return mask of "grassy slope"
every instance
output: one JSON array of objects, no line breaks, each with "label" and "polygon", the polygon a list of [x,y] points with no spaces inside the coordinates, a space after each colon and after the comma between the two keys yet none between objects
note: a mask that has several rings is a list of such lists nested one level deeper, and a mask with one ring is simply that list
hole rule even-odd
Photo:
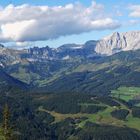
[{"label": "grassy slope", "polygon": [[112,92],[111,92],[113,97],[116,97],[124,100],[127,101],[131,100],[140,96],[140,88],[138,87],[121,87],[116,90],[112,90]]}]

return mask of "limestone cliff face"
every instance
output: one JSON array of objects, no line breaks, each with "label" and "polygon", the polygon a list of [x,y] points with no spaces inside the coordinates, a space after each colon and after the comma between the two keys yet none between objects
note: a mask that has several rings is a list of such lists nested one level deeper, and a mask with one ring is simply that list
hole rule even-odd
[{"label": "limestone cliff face", "polygon": [[102,39],[103,40],[98,41],[96,45],[95,51],[100,54],[103,55],[111,55],[121,51],[125,51],[132,50],[140,49],[140,31],[133,31],[133,32],[117,33],[119,32],[114,33],[111,35]]}]

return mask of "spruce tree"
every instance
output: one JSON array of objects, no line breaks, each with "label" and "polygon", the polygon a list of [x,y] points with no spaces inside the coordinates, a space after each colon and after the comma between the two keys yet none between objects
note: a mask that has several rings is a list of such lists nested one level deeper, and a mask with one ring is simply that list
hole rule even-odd
[{"label": "spruce tree", "polygon": [[7,104],[5,104],[3,112],[3,134],[5,138],[5,140],[12,140],[12,130],[10,124],[10,113],[9,108]]}]

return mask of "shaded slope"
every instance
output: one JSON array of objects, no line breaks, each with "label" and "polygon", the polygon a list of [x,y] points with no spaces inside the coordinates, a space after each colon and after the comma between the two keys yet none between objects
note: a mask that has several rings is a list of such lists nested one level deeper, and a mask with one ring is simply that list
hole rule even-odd
[{"label": "shaded slope", "polygon": [[0,70],[0,91],[4,91],[12,88],[25,89],[29,88],[28,87],[28,85],[10,76],[1,69]]}]

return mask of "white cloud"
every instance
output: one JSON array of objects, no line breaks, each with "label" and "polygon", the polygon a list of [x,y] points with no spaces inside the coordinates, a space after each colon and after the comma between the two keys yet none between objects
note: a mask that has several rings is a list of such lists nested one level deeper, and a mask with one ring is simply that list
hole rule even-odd
[{"label": "white cloud", "polygon": [[36,21],[34,20],[29,20],[27,21],[22,21],[11,23],[2,24],[1,27],[1,33],[2,37],[7,39],[10,40],[18,41],[19,39],[19,41],[25,38],[24,36],[26,35],[27,31],[29,31],[31,27],[35,24]]},{"label": "white cloud", "polygon": [[140,16],[140,5],[131,5],[132,6],[129,6],[130,11],[131,9],[131,13],[128,15],[132,17],[139,18]]},{"label": "white cloud", "polygon": [[24,47],[32,46],[32,43],[30,42],[16,42],[16,45],[15,46],[23,48]]},{"label": "white cloud", "polygon": [[21,6],[8,5],[7,7],[3,8],[0,9],[0,40],[3,41],[11,41],[20,42],[35,41],[44,40],[55,39],[61,36],[63,36],[75,34],[79,34],[84,32],[88,32],[94,30],[104,30],[108,29],[111,30],[119,27],[120,25],[117,21],[106,15],[104,10],[104,6],[95,2],[92,2],[91,6],[87,7],[84,6],[79,3],[77,4],[68,4],[64,6],[57,6],[53,7],[43,6],[19,5]]}]

